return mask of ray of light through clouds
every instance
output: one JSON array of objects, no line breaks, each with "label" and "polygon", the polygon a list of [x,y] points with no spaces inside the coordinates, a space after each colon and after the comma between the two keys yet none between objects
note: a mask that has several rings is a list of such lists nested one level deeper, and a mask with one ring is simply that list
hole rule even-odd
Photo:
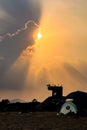
[{"label": "ray of light through clouds", "polygon": [[49,82],[55,84],[59,84],[57,83],[63,84],[64,88],[64,94],[65,94],[71,91],[80,89],[81,90],[86,90],[87,92],[87,77],[85,72],[87,72],[86,63],[87,62],[86,57],[87,53],[86,49],[87,45],[87,19],[87,2],[84,0],[77,1],[69,0],[65,0],[67,1],[61,0],[57,0],[59,1],[53,0],[43,0],[43,11],[40,23],[41,29],[42,29],[43,37],[40,42],[41,42],[40,46],[37,50],[35,55],[32,67],[35,69],[35,65],[36,67],[36,71],[44,70],[45,68],[45,74],[47,77],[46,82]]},{"label": "ray of light through clouds", "polygon": [[87,46],[87,4],[86,0],[19,0],[21,1],[15,0],[6,0],[8,1],[2,0],[0,2],[0,59],[0,73],[1,77],[0,78],[1,98],[4,97],[12,98],[16,97],[21,98],[26,100],[30,100],[36,98],[39,100],[43,100],[49,93],[46,87],[46,83],[58,84],[62,84],[64,87],[64,96],[71,91],[80,89],[81,90],[87,91],[87,62],[86,58],[87,52],[86,50]]}]

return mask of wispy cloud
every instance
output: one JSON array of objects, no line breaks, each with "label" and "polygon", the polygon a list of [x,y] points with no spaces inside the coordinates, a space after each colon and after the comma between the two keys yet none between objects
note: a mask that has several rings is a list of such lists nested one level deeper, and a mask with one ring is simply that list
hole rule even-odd
[{"label": "wispy cloud", "polygon": [[0,42],[4,40],[5,38],[9,37],[13,37],[17,35],[23,31],[27,30],[30,23],[31,23],[39,30],[40,30],[40,26],[34,21],[33,20],[29,20],[25,23],[24,27],[23,27],[19,29],[16,29],[18,30],[14,33],[9,33],[9,32],[4,35],[1,35],[0,38]]}]

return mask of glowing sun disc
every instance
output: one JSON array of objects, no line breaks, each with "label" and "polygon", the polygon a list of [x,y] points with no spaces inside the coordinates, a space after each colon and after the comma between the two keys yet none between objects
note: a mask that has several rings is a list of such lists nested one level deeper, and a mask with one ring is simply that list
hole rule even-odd
[{"label": "glowing sun disc", "polygon": [[41,39],[42,38],[42,34],[39,32],[37,35],[38,39]]}]

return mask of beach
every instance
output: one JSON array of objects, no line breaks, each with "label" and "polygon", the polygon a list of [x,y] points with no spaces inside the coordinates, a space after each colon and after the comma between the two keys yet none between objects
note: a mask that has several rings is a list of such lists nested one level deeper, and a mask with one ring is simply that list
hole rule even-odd
[{"label": "beach", "polygon": [[58,116],[56,112],[34,112],[28,113],[12,112],[3,112],[5,113],[0,113],[0,130],[87,130],[87,117],[83,117],[71,116],[66,116],[60,115]]}]

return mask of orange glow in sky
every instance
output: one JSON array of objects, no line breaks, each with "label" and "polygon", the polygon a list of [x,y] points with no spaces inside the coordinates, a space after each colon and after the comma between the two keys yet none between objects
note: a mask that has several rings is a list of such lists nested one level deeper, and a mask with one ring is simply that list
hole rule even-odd
[{"label": "orange glow in sky", "polygon": [[[87,41],[86,34],[85,36],[86,32],[85,26],[86,27],[85,19],[86,18],[81,16],[80,11],[79,13],[74,11],[74,8],[76,9],[80,10],[80,6],[79,6],[76,4],[72,2],[57,1],[55,0],[55,2],[53,1],[46,0],[46,3],[43,1],[44,4],[43,11],[40,23],[40,27],[42,31],[44,37],[41,39],[40,40],[41,35],[40,33],[38,39],[40,39],[39,43],[41,43],[39,47],[37,47],[34,55],[32,60],[31,69],[33,74],[37,76],[34,77],[38,77],[38,76],[41,71],[42,75],[42,82],[40,79],[40,83],[38,82],[39,86],[40,84],[41,82],[41,86],[46,85],[46,83],[50,83],[57,84],[59,83],[63,85],[64,87],[64,92],[65,96],[68,92],[72,91],[77,90],[79,86],[80,90],[86,89],[84,88],[80,86],[87,86],[87,84],[85,80],[82,75],[83,71],[81,74],[82,68],[78,69],[78,65],[80,67],[80,61],[85,61],[85,57],[86,53],[84,46],[86,46],[87,48],[87,44],[84,42]],[[48,12],[49,3],[50,5],[49,11]],[[80,83],[79,84],[79,79],[82,82]],[[73,8],[73,3],[74,5],[75,6]],[[85,11],[84,9],[84,13],[85,15]],[[77,17],[76,14],[76,12],[77,13]]]},{"label": "orange glow in sky", "polygon": [[[6,76],[7,80],[10,74],[11,73],[13,77],[10,78],[14,78],[13,72],[18,75],[19,73],[17,72],[24,72],[24,73],[20,75],[24,75],[24,87],[23,94],[21,94],[21,97],[27,100],[29,97],[29,99],[36,98],[39,100],[44,100],[46,96],[47,98],[48,92],[46,85],[47,84],[51,83],[56,85],[61,83],[64,87],[64,95],[72,91],[81,90],[86,90],[87,92],[87,57],[86,59],[87,53],[87,9],[86,5],[87,5],[85,0],[81,1],[65,0],[43,0],[41,1],[43,6],[42,10],[42,14],[38,26],[35,22],[34,24],[36,28],[35,32],[33,32],[33,35],[34,43],[28,47],[22,52],[17,60],[13,63],[11,68],[7,71]],[[30,40],[29,38],[28,41]]]}]

